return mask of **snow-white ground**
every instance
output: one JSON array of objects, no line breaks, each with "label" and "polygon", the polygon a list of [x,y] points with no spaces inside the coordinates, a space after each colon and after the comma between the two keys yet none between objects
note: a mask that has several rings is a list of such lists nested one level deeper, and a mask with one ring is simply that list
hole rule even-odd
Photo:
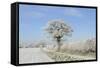
[{"label": "snow-white ground", "polygon": [[[51,58],[55,58],[56,59],[56,61],[59,61],[60,58],[60,61],[65,61],[65,59],[68,59],[68,60],[66,60],[66,61],[74,61],[74,60],[95,60],[96,58],[95,56],[92,56],[92,55],[80,55],[80,54],[78,55],[78,54],[71,54],[66,52],[66,53],[62,53],[62,52],[56,52],[56,51],[50,50],[45,48],[43,50],[47,52],[51,52],[51,54],[49,53],[49,55]],[[57,56],[59,56],[57,57]],[[70,57],[70,58],[69,57]],[[69,59],[68,58],[69,58]]]},{"label": "snow-white ground", "polygon": [[[24,64],[24,63],[43,63],[43,62],[54,62],[55,60],[52,59],[52,60],[50,56],[48,57],[47,53],[46,52],[54,52],[54,51],[50,51],[48,49],[43,48],[43,51],[42,48],[19,48],[19,64]],[[66,55],[72,57],[72,59],[71,60],[73,60],[73,58],[78,59],[78,60],[93,60],[96,59],[95,57],[90,57],[90,56],[80,56],[80,55],[72,55],[72,54],[67,54],[65,53],[63,54],[63,53],[59,53],[60,56],[62,56],[62,57]],[[54,55],[52,55],[53,57]],[[45,52],[45,51],[47,51]]]},{"label": "snow-white ground", "polygon": [[19,48],[19,64],[28,63],[36,63],[49,62],[53,62],[53,60],[46,55],[40,48]]}]

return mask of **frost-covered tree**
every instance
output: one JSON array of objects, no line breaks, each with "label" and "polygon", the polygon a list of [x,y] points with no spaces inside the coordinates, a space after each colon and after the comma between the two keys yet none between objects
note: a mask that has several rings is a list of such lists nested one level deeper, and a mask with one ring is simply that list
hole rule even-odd
[{"label": "frost-covered tree", "polygon": [[56,41],[58,46],[57,51],[60,51],[61,45],[61,40],[62,40],[64,36],[71,36],[71,35],[73,31],[71,27],[67,24],[66,25],[65,21],[61,20],[51,20],[53,21],[49,21],[46,28],[45,29]]}]

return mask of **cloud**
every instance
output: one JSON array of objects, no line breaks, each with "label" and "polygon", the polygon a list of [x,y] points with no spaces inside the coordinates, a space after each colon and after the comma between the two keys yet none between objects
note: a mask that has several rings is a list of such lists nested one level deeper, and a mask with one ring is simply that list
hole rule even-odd
[{"label": "cloud", "polygon": [[43,13],[39,12],[32,11],[34,12],[30,12],[26,15],[36,18],[41,18],[45,16]]},{"label": "cloud", "polygon": [[20,7],[20,14],[21,14],[25,17],[34,17],[39,18],[43,16],[45,15],[41,12],[36,10],[40,9],[39,8],[39,6],[35,6],[34,4],[34,6],[26,5],[20,5],[19,9]]},{"label": "cloud", "polygon": [[65,10],[65,14],[70,16],[74,16],[78,17],[82,16],[82,15],[78,8],[66,8]]}]

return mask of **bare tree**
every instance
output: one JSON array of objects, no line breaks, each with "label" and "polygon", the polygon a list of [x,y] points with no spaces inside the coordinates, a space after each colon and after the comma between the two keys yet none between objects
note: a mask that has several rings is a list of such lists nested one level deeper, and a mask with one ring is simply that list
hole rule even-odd
[{"label": "bare tree", "polygon": [[51,35],[52,35],[52,36],[56,41],[58,46],[57,51],[60,51],[61,45],[61,40],[62,40],[64,36],[71,36],[71,35],[73,31],[69,25],[68,24],[64,24],[66,23],[62,20],[51,20],[53,21],[49,21],[47,26],[45,30]]}]

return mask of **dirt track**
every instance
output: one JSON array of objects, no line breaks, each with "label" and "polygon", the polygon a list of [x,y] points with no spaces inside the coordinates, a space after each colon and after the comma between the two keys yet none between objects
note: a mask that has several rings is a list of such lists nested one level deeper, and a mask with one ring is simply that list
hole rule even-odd
[{"label": "dirt track", "polygon": [[24,63],[35,63],[48,62],[53,62],[53,60],[48,57],[40,48],[19,48],[19,64]]}]

